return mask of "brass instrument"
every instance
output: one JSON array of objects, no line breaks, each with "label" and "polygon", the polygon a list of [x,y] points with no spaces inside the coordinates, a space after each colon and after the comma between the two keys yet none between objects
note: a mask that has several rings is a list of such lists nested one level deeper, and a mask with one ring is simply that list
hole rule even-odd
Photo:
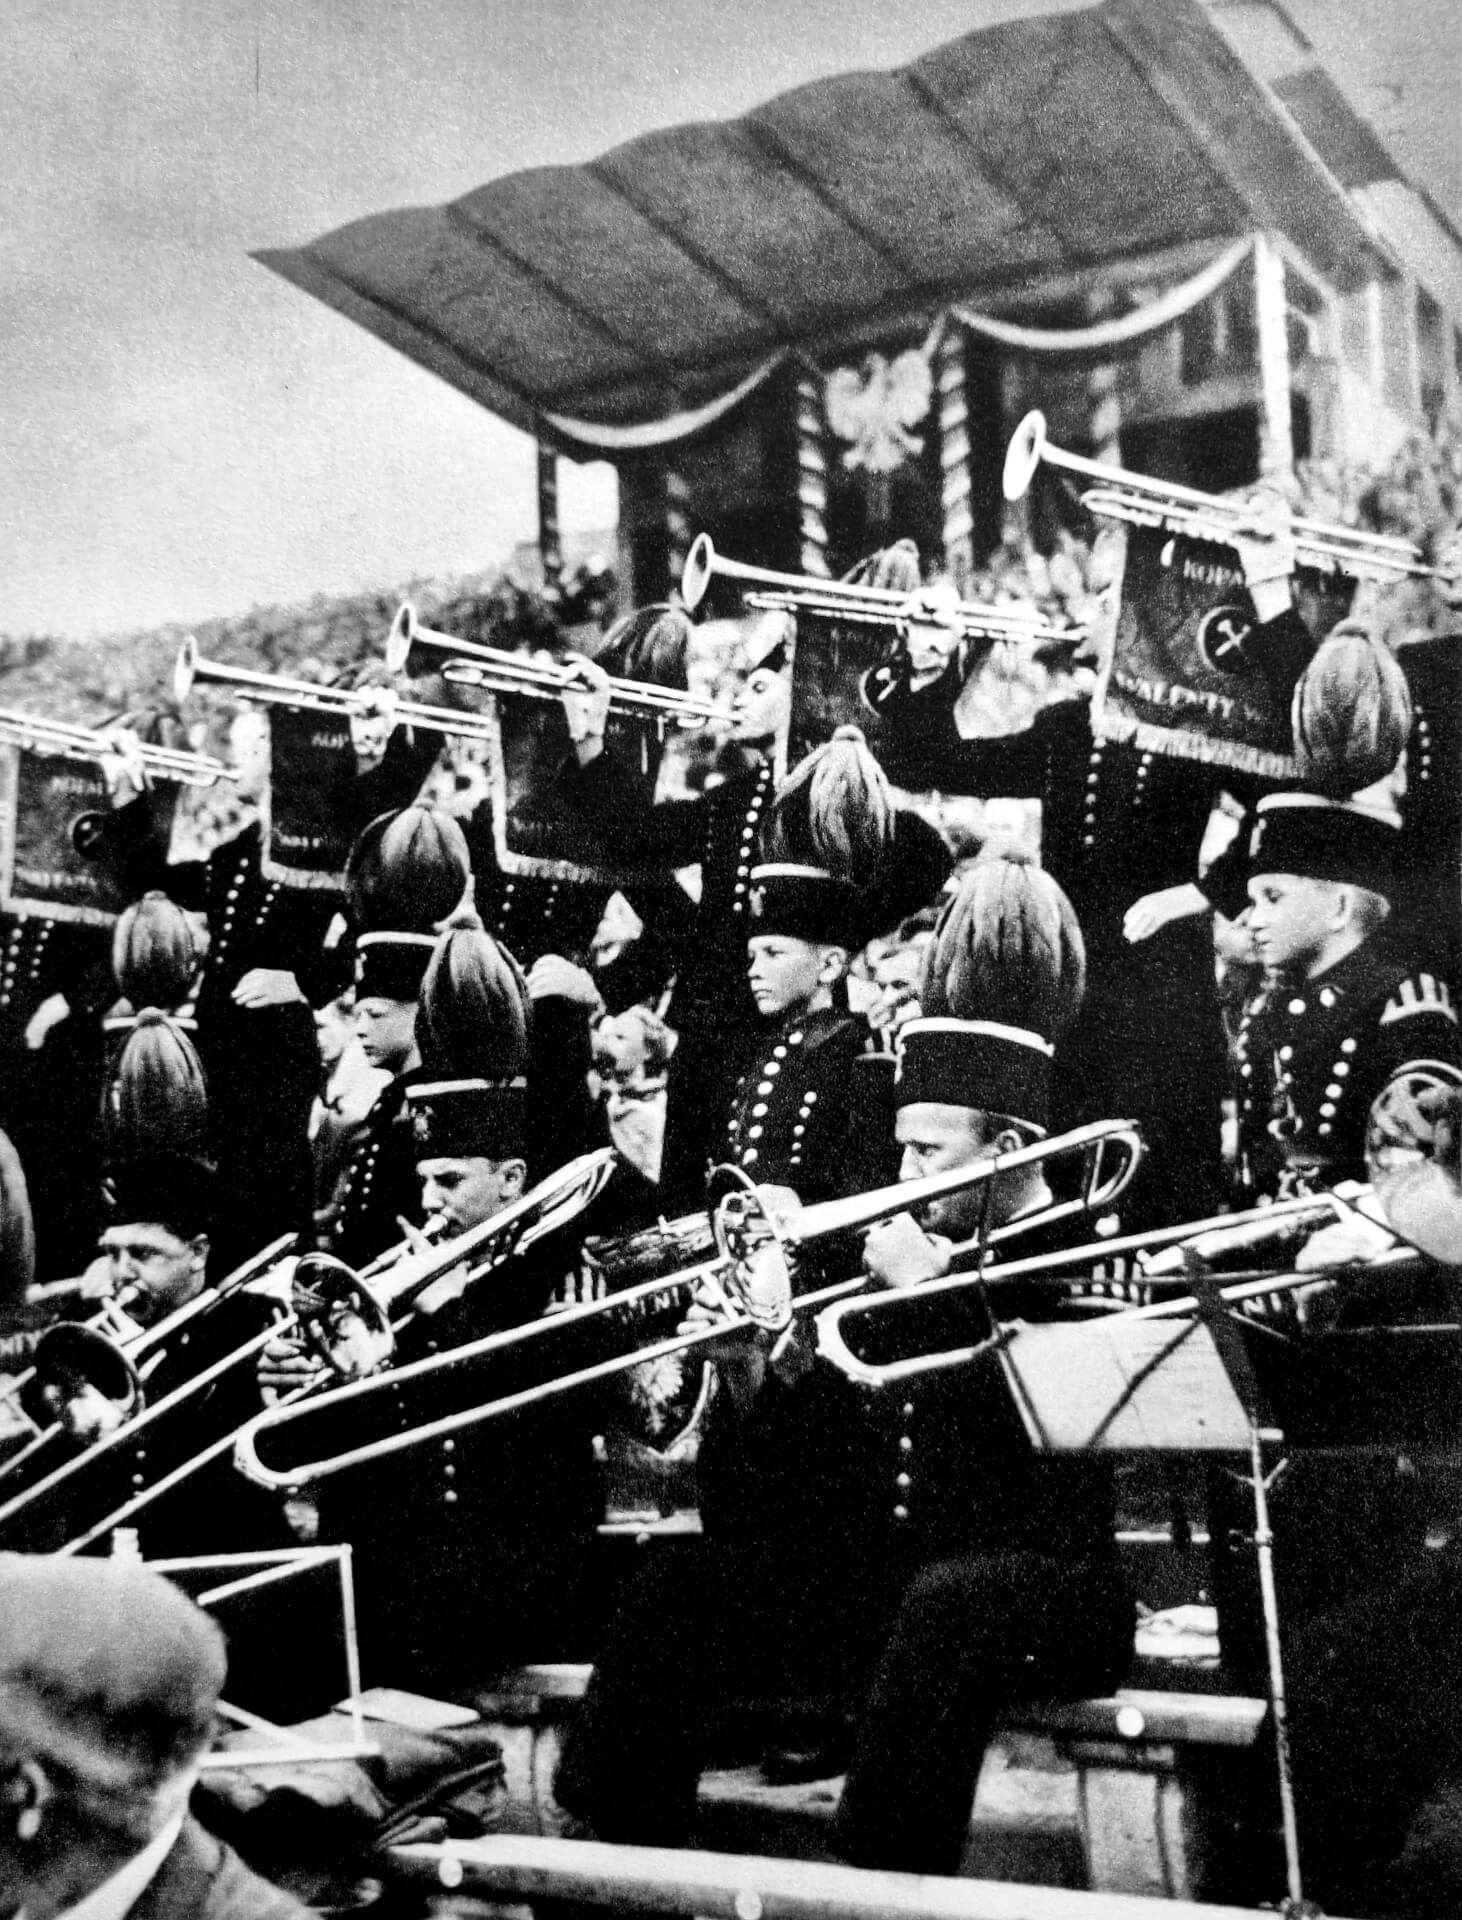
[{"label": "brass instrument", "polygon": [[[775,1338],[785,1334],[795,1316],[866,1284],[862,1274],[794,1298],[787,1250],[974,1187],[985,1186],[987,1205],[1003,1175],[1075,1154],[1082,1158],[1085,1176],[1082,1200],[1055,1202],[989,1235],[1006,1239],[1079,1210],[1104,1208],[1127,1187],[1141,1157],[1140,1135],[1128,1122],[1098,1123],[1049,1140],[986,1155],[964,1167],[806,1208],[784,1205],[780,1195],[755,1186],[729,1168],[735,1183],[711,1215],[718,1255],[707,1262],[594,1302],[570,1308],[369,1379],[355,1381],[292,1409],[269,1411],[240,1433],[234,1464],[252,1481],[275,1490],[311,1483],[423,1444],[447,1438],[495,1418],[663,1357],[717,1340],[733,1330],[756,1328]],[[555,1350],[585,1329],[593,1337],[613,1319],[633,1323],[633,1310],[679,1291],[689,1298],[704,1288],[720,1296],[726,1315],[715,1323],[563,1370]],[[526,1354],[543,1356],[550,1377],[493,1398],[482,1395],[477,1377],[500,1363],[520,1363]],[[334,1421],[341,1413],[355,1435],[374,1418],[384,1432],[342,1449]],[[312,1425],[335,1445],[308,1455]],[[444,1385],[449,1379],[461,1406],[443,1412]],[[414,1425],[409,1416],[415,1402],[427,1416]],[[1118,1163],[1108,1170],[1102,1162],[1110,1149]]]},{"label": "brass instrument", "polygon": [[[1009,445],[1002,473],[1005,499],[1015,503],[1026,494],[1039,464],[1046,463],[1096,482],[1080,496],[1091,513],[1141,526],[1161,526],[1197,539],[1230,545],[1236,537],[1265,533],[1247,502],[1138,474],[1054,447],[1047,438],[1045,416],[1034,409],[1021,420]],[[1440,580],[1442,571],[1425,563],[1417,546],[1405,539],[1335,526],[1300,516],[1290,518],[1297,558],[1302,564],[1359,578],[1421,577]]]},{"label": "brass instrument", "polygon": [[194,636],[185,637],[175,663],[172,686],[175,701],[181,706],[197,684],[214,685],[228,689],[241,699],[260,704],[281,706],[340,717],[363,717],[379,713],[383,691],[391,702],[389,712],[395,724],[485,741],[496,737],[496,723],[491,715],[394,699],[385,689],[340,689],[201,658]]},{"label": "brass instrument", "polygon": [[310,1254],[297,1263],[292,1284],[293,1316],[308,1348],[341,1380],[360,1379],[384,1369],[394,1352],[397,1332],[414,1313],[434,1310],[583,1212],[602,1191],[616,1165],[614,1149],[602,1147],[565,1164],[508,1206],[452,1239],[426,1246],[415,1236],[380,1257],[359,1274],[331,1255]]},{"label": "brass instrument", "polygon": [[223,762],[201,754],[143,743],[126,730],[88,728],[82,725],[40,718],[9,708],[0,708],[0,741],[35,753],[98,764],[118,755],[135,759],[148,777],[194,787],[210,787],[222,779],[236,778],[234,771]]},{"label": "brass instrument", "polygon": [[[945,624],[943,616],[921,611],[921,594],[780,572],[733,560],[717,553],[709,536],[703,533],[693,542],[683,573],[681,592],[685,605],[693,611],[702,601],[714,576],[744,581],[755,589],[746,595],[747,604],[759,609],[807,613],[849,624],[861,623],[904,630],[921,623]],[[1086,636],[1084,627],[1058,626],[1037,617],[978,602],[959,602],[950,609],[950,621],[962,638],[1029,644],[1074,646]]]},{"label": "brass instrument", "polygon": [[[435,671],[452,683],[488,691],[557,700],[565,692],[588,689],[586,681],[572,665],[542,662],[482,643],[462,640],[421,624],[411,602],[403,602],[393,620],[386,645],[385,662],[392,672],[416,676]],[[714,722],[729,724],[728,712],[683,690],[625,678],[611,678],[611,709],[692,730]]]},{"label": "brass instrument", "polygon": [[[1083,1289],[1095,1266],[1121,1256],[1136,1255],[1142,1291],[1162,1283],[1181,1286],[1194,1265],[1307,1237],[1318,1228],[1357,1216],[1376,1219],[1367,1203],[1376,1203],[1387,1230],[1403,1242],[1400,1250],[1375,1265],[1414,1266],[1422,1257],[1462,1267],[1462,1178],[1439,1157],[1413,1159],[1377,1172],[1373,1185],[1353,1182],[1238,1212],[1115,1239],[1100,1240],[1056,1254],[992,1265],[980,1273],[959,1274],[912,1289],[839,1304],[818,1315],[818,1352],[855,1380],[874,1388],[969,1364],[978,1349],[972,1346],[909,1356],[877,1365],[860,1359],[847,1340],[854,1324],[894,1326],[916,1314],[919,1301],[985,1286],[997,1291],[1004,1285],[1048,1282],[1067,1296],[1070,1307],[1119,1312],[1123,1317],[1164,1318],[1192,1311],[1196,1303],[1189,1294],[1139,1305]],[[1218,1291],[1231,1304],[1259,1301],[1324,1281],[1323,1268],[1242,1276]]]},{"label": "brass instrument", "polygon": [[[104,1457],[114,1446],[134,1440],[145,1423],[253,1352],[256,1346],[238,1350],[226,1363],[151,1408],[146,1403],[146,1384],[150,1368],[167,1342],[237,1292],[253,1287],[288,1256],[298,1236],[290,1233],[279,1237],[212,1287],[145,1329],[124,1314],[129,1289],[106,1303],[87,1321],[58,1323],[44,1331],[37,1344],[32,1368],[8,1390],[51,1417],[36,1424],[36,1436],[0,1469],[0,1532],[56,1487],[66,1486],[94,1458]],[[61,1457],[60,1441],[67,1438],[83,1450]],[[81,1419],[74,1410],[79,1402],[90,1406],[90,1416]],[[101,1403],[109,1404],[117,1417],[107,1416]]]}]

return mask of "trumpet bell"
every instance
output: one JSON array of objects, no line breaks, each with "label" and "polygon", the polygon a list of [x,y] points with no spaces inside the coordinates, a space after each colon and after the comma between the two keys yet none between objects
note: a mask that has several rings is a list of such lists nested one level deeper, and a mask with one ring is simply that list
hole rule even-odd
[{"label": "trumpet bell", "polygon": [[1026,496],[1048,441],[1045,415],[1037,409],[1027,413],[1017,427],[1007,449],[1002,476],[1002,491],[1007,502],[1015,503]]},{"label": "trumpet bell", "polygon": [[687,609],[692,612],[698,609],[704,598],[714,574],[715,553],[711,538],[702,532],[693,541],[684,566],[681,585],[681,596]]},{"label": "trumpet bell", "polygon": [[394,674],[400,674],[406,669],[416,637],[417,619],[413,604],[408,600],[401,604],[393,618],[387,637],[384,656],[387,668]]}]

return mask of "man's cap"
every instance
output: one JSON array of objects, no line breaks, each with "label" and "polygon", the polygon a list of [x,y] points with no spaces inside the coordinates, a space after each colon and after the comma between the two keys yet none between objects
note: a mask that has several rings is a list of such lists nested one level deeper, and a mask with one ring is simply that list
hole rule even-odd
[{"label": "man's cap", "polygon": [[786,671],[791,662],[791,647],[795,632],[795,622],[790,614],[764,615],[746,629],[740,648],[740,668],[748,675],[762,669],[777,672]]},{"label": "man's cap", "polygon": [[412,1124],[415,1154],[418,1160],[480,1158],[497,1161],[522,1155],[527,1123],[526,1079],[517,1077],[510,1079],[469,1078],[414,1083],[407,1091],[407,1108]]},{"label": "man's cap", "polygon": [[394,932],[372,932],[360,936],[356,946],[355,986],[358,999],[379,997],[402,1002],[419,1000],[424,977],[436,945],[436,938],[430,933]]},{"label": "man's cap", "polygon": [[0,1744],[43,1763],[50,1761],[94,1788],[128,1791],[158,1785],[193,1758],[208,1740],[226,1667],[223,1635],[215,1624],[167,1580],[138,1566],[98,1559],[0,1553]]},{"label": "man's cap", "polygon": [[471,869],[469,850],[461,824],[448,812],[421,804],[379,815],[364,828],[353,845],[346,868],[346,884],[356,925],[362,929],[429,934],[457,908],[466,891]]},{"label": "man's cap", "polygon": [[1248,875],[1286,874],[1358,886],[1389,898],[1393,884],[1393,865],[1399,840],[1399,821],[1378,812],[1316,794],[1294,793],[1270,795],[1259,802],[1248,845]]},{"label": "man's cap", "polygon": [[145,1223],[161,1225],[186,1241],[210,1230],[217,1178],[214,1166],[199,1155],[161,1152],[140,1154],[110,1162],[103,1172],[102,1192],[104,1211],[109,1227]]},{"label": "man's cap", "polygon": [[119,992],[135,1011],[153,1007],[172,1012],[186,1001],[199,964],[198,945],[191,922],[184,910],[160,891],[151,891],[127,907],[119,916],[113,932],[112,967]]},{"label": "man's cap", "polygon": [[1052,1044],[1035,1032],[988,1021],[936,1017],[911,1019],[898,1030],[894,1096],[896,1108],[928,1103],[962,1107],[1013,1118],[1042,1136],[1048,1127]]},{"label": "man's cap", "polygon": [[1402,756],[1413,724],[1413,708],[1406,675],[1394,654],[1364,622],[1341,621],[1318,646],[1295,685],[1291,708],[1292,731],[1299,776],[1305,786],[1336,798],[1350,796],[1391,775]]},{"label": "man's cap", "polygon": [[790,863],[769,863],[753,867],[750,875],[749,936],[782,936],[819,944],[850,948],[858,944],[858,893],[851,884],[820,868]]},{"label": "man's cap", "polygon": [[638,681],[685,690],[687,683],[687,661],[695,626],[682,607],[668,603],[654,603],[633,610],[612,623],[593,658],[608,673]]}]

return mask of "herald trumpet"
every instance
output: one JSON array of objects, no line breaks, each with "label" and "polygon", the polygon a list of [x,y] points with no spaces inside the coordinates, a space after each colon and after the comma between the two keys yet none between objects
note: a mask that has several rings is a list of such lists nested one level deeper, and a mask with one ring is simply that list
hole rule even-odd
[{"label": "herald trumpet", "polygon": [[[437,1440],[744,1328],[758,1328],[774,1340],[785,1333],[796,1316],[866,1285],[861,1274],[797,1296],[791,1278],[790,1250],[972,1187],[985,1186],[989,1203],[1003,1175],[1076,1153],[1083,1159],[1085,1178],[1081,1199],[1057,1202],[994,1231],[990,1238],[1010,1238],[1074,1211],[1105,1207],[1125,1189],[1141,1157],[1140,1135],[1130,1122],[1105,1122],[1012,1150],[997,1150],[964,1167],[807,1208],[786,1205],[776,1192],[755,1187],[736,1170],[727,1169],[734,1183],[711,1212],[717,1254],[710,1260],[600,1300],[567,1309],[374,1377],[352,1382],[287,1410],[275,1409],[252,1421],[239,1436],[234,1463],[249,1479],[274,1490],[309,1484]],[[702,1288],[718,1293],[726,1311],[717,1322],[646,1343],[638,1338],[637,1314],[683,1296],[686,1303]],[[537,1360],[545,1377],[524,1386],[521,1374]],[[605,1355],[605,1335],[611,1331],[629,1345]],[[577,1364],[564,1368],[564,1348],[574,1353]],[[505,1368],[514,1385],[499,1392]]]},{"label": "herald trumpet", "polygon": [[[536,661],[490,645],[463,640],[423,625],[409,600],[397,610],[387,639],[385,658],[391,672],[415,675],[436,671],[452,683],[488,691],[557,700],[567,691],[587,690],[587,683],[572,665]],[[730,715],[713,703],[676,688],[624,678],[611,678],[611,710],[651,719],[685,729],[697,729],[714,722],[728,723]]]},{"label": "herald trumpet", "polygon": [[907,593],[900,590],[779,572],[719,555],[708,535],[701,533],[693,542],[682,574],[681,595],[690,610],[699,607],[714,577],[743,581],[754,590],[746,594],[747,604],[760,609],[806,613],[849,624],[867,624],[902,630],[921,623],[953,626],[963,639],[996,640],[1019,644],[1076,646],[1086,635],[1080,625],[1055,625],[1040,618],[979,602],[960,601],[945,614],[921,610],[921,591]]},{"label": "herald trumpet", "polygon": [[202,658],[194,636],[185,636],[174,666],[172,688],[175,701],[181,705],[197,685],[212,685],[230,690],[237,698],[257,704],[275,705],[347,718],[380,714],[384,702],[395,724],[443,734],[485,741],[496,738],[496,721],[488,715],[400,700],[388,689],[341,689]]},{"label": "herald trumpet", "polygon": [[[1039,466],[1043,463],[1094,481],[1080,496],[1091,513],[1141,526],[1161,526],[1197,539],[1230,545],[1235,538],[1264,532],[1247,502],[1139,474],[1060,449],[1049,442],[1044,414],[1034,409],[1021,420],[1008,446],[1003,472],[1003,491],[1008,502],[1023,499]],[[1294,516],[1290,520],[1297,558],[1306,565],[1360,579],[1405,576],[1442,579],[1443,571],[1425,563],[1419,550],[1411,541]]]},{"label": "herald trumpet", "polygon": [[223,762],[206,755],[144,743],[128,733],[41,718],[13,709],[0,707],[0,742],[37,753],[97,764],[115,755],[135,756],[146,776],[192,787],[209,787],[221,780],[236,778],[235,772]]}]

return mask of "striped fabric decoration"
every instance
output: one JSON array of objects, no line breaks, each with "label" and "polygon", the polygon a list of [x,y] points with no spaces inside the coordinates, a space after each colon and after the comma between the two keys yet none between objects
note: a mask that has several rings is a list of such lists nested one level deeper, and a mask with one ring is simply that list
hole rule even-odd
[{"label": "striped fabric decoration", "polygon": [[806,576],[826,578],[829,572],[826,515],[828,493],[824,414],[820,376],[804,369],[797,378],[796,431],[798,479],[799,571]]}]

